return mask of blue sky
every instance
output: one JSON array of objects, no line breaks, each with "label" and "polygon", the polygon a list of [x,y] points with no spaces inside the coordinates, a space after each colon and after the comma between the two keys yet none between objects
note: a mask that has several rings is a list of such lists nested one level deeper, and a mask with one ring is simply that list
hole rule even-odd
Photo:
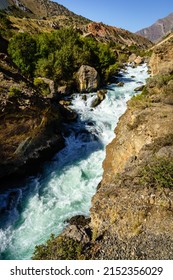
[{"label": "blue sky", "polygon": [[78,14],[86,17],[94,21],[102,22],[110,25],[123,28],[133,32],[135,32],[141,29],[149,26],[159,19],[164,17],[173,12],[173,0],[55,0],[53,1],[63,5],[72,11]]}]

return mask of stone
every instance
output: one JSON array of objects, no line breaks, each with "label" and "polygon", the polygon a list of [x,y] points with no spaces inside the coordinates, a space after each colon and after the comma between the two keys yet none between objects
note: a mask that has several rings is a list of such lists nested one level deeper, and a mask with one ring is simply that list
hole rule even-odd
[{"label": "stone", "polygon": [[58,86],[58,93],[65,96],[68,95],[72,94],[71,93],[71,89],[68,85],[64,85],[62,86]]},{"label": "stone", "polygon": [[71,101],[67,100],[61,100],[60,99],[59,104],[64,106],[67,107],[71,105]]},{"label": "stone", "polygon": [[135,56],[137,55],[133,53],[133,54],[130,55],[128,61],[128,62],[133,64],[134,65],[139,65],[143,63],[144,62],[144,58],[143,58],[139,56]]},{"label": "stone", "polygon": [[51,93],[43,97],[49,98],[53,98],[53,97],[55,93],[55,88],[54,81],[50,79],[42,77],[38,77],[37,80],[41,81],[46,84],[48,85],[50,92]]},{"label": "stone", "polygon": [[96,69],[87,65],[82,65],[77,73],[77,80],[78,90],[81,92],[90,92],[95,91],[99,88],[100,84],[100,78],[98,72],[95,70]]},{"label": "stone", "polygon": [[97,96],[102,102],[105,98],[105,96],[107,92],[107,90],[101,90],[97,91]]},{"label": "stone", "polygon": [[101,102],[101,100],[97,97],[92,101],[91,106],[93,108],[97,107]]},{"label": "stone", "polygon": [[86,94],[82,96],[82,100],[87,101],[87,95]]},{"label": "stone", "polygon": [[142,85],[134,89],[135,92],[138,92],[143,90],[145,86],[146,85]]},{"label": "stone", "polygon": [[118,82],[116,85],[120,87],[123,87],[124,86],[124,82]]},{"label": "stone", "polygon": [[69,225],[63,232],[61,236],[63,236],[71,238],[77,241],[86,243],[90,242],[91,239],[90,236],[88,228],[88,225],[86,228],[79,225]]},{"label": "stone", "polygon": [[91,105],[92,108],[94,108],[98,106],[105,98],[105,96],[107,92],[107,90],[101,90],[97,91],[97,96],[93,101]]},{"label": "stone", "polygon": [[136,54],[135,55],[134,53],[130,55],[128,61],[130,63],[134,62],[137,57]]},{"label": "stone", "polygon": [[135,64],[139,65],[143,63],[144,61],[145,60],[141,57],[139,56],[134,60]]}]

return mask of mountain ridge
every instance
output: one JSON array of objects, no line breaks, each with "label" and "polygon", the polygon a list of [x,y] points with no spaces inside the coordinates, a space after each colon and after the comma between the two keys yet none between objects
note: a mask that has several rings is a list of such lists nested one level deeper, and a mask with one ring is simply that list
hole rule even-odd
[{"label": "mountain ridge", "polygon": [[70,11],[66,8],[64,6],[52,1],[46,0],[35,0],[37,1],[31,0],[2,0],[1,4],[0,5],[0,9],[10,9],[14,7],[16,7],[25,12],[29,13],[32,18],[32,16],[40,18],[41,17],[47,17],[57,15],[75,15],[74,13]]},{"label": "mountain ridge", "polygon": [[144,48],[152,46],[151,42],[139,35],[123,29],[97,22],[93,22],[83,16],[77,15],[69,10],[63,6],[57,3],[47,0],[36,0],[38,1],[30,0],[4,0],[0,8],[4,8],[8,6],[6,10],[9,15],[10,20],[14,29],[19,32],[39,33],[42,32],[50,32],[53,30],[61,28],[63,26],[72,26],[76,29],[85,37],[94,37],[98,41],[107,43],[108,42],[117,42],[118,44],[130,46],[131,45],[136,45]]},{"label": "mountain ridge", "polygon": [[142,29],[136,32],[138,34],[146,38],[155,43],[162,39],[165,36],[170,32],[173,30],[173,12],[167,16],[161,19],[158,19],[155,23],[148,27]]}]

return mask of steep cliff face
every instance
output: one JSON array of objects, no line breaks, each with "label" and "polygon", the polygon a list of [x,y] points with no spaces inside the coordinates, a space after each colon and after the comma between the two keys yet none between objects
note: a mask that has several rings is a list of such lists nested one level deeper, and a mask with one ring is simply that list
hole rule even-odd
[{"label": "steep cliff face", "polygon": [[34,171],[38,170],[42,161],[52,156],[53,154],[64,146],[64,140],[61,134],[61,125],[62,115],[60,111],[60,105],[53,103],[50,99],[46,99],[34,88],[33,84],[23,77],[12,63],[6,54],[0,52],[0,156],[1,160],[0,165],[0,169],[1,189],[3,179],[7,182],[8,178],[21,177]]},{"label": "steep cliff face", "polygon": [[173,66],[173,50],[172,46],[173,38],[173,33],[171,33],[166,39],[162,41],[154,47],[153,52],[153,54],[150,61],[150,66],[152,71],[152,75],[163,74],[167,73],[168,74],[172,72]]}]

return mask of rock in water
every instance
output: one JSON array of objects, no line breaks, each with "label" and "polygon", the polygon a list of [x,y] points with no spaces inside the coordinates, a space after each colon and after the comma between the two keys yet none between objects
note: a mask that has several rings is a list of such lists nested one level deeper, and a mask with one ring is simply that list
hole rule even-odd
[{"label": "rock in water", "polygon": [[96,69],[87,65],[82,65],[79,70],[77,74],[77,78],[78,90],[81,92],[90,92],[95,91],[99,88],[100,84],[100,78],[98,72],[95,70]]},{"label": "rock in water", "polygon": [[92,108],[94,108],[98,106],[105,98],[105,96],[107,92],[107,90],[101,90],[97,91],[97,96],[93,101],[91,105]]}]

